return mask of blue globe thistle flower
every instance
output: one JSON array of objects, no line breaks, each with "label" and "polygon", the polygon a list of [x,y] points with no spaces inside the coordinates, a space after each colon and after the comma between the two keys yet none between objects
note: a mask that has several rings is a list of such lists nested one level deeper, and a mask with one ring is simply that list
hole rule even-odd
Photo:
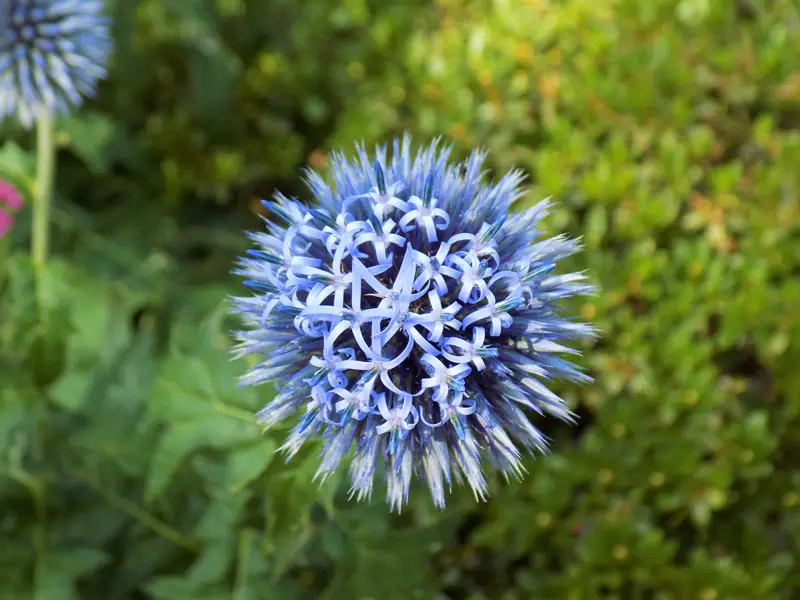
[{"label": "blue globe thistle flower", "polygon": [[448,164],[449,149],[439,150],[438,140],[412,157],[409,136],[394,144],[392,161],[387,161],[386,147],[378,148],[372,160],[360,146],[354,163],[337,152],[332,155],[329,184],[315,172],[307,171],[307,183],[317,205],[308,207],[279,193],[264,206],[284,224],[250,236],[255,244],[236,269],[254,295],[235,299],[235,311],[243,316],[247,329],[237,333],[236,355],[258,355],[264,358],[241,379],[245,385],[273,382],[278,394],[257,416],[266,428],[302,412],[282,448],[291,458],[310,437],[324,440],[317,477],[324,480],[352,453],[350,464],[351,496],[370,498],[376,473],[385,475],[391,508],[398,511],[407,500],[412,474],[425,479],[437,507],[445,505],[445,487],[465,480],[479,499],[487,494],[483,460],[509,476],[522,476],[521,449],[546,451],[547,441],[530,419],[533,413],[570,421],[574,418],[561,399],[545,386],[549,379],[591,380],[562,356],[576,353],[565,341],[595,335],[591,327],[559,315],[558,300],[593,291],[582,273],[553,274],[557,260],[579,251],[579,243],[564,236],[542,239],[537,226],[549,207],[547,200],[520,214],[509,214],[511,205],[521,194],[522,173],[513,170],[495,183],[487,183],[481,169],[486,155],[476,150],[464,164]]},{"label": "blue globe thistle flower", "polygon": [[0,118],[16,113],[24,127],[30,127],[43,111],[67,112],[82,102],[82,98],[93,95],[97,80],[106,75],[105,63],[110,52],[109,19],[102,14],[103,0],[3,0],[0,10]]}]

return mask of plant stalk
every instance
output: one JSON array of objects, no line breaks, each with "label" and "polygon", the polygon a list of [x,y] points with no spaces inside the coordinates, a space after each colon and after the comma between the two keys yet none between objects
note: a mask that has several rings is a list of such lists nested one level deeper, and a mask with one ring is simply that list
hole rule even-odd
[{"label": "plant stalk", "polygon": [[53,115],[50,111],[43,111],[40,115],[37,122],[37,162],[34,194],[31,250],[34,267],[39,274],[44,269],[47,259],[49,240],[50,212],[51,207],[55,160],[55,153]]}]

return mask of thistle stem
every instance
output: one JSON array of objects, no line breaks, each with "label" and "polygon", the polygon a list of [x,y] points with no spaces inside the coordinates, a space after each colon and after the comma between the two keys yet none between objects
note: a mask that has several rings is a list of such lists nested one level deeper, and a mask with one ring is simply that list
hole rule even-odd
[{"label": "thistle stem", "polygon": [[34,267],[38,273],[43,270],[46,262],[48,250],[50,211],[55,161],[55,152],[53,118],[52,112],[42,110],[37,123],[37,162],[34,194],[31,250]]}]

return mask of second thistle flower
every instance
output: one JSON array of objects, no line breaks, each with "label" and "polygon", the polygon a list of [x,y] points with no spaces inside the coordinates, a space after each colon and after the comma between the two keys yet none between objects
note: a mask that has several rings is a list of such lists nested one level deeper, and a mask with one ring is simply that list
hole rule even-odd
[{"label": "second thistle flower", "polygon": [[105,76],[107,59],[110,52],[109,19],[103,15],[103,0],[1,0],[0,5],[0,119],[8,115],[16,114],[22,124],[29,128],[42,112],[67,112],[82,102],[83,98],[93,95],[97,81]]}]

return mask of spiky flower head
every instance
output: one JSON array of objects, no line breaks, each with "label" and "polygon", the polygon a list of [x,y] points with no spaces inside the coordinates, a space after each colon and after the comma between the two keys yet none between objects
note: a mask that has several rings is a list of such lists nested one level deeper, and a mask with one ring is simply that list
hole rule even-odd
[{"label": "spiky flower head", "polygon": [[111,48],[109,33],[109,19],[103,15],[103,0],[3,0],[0,4],[0,118],[16,113],[21,123],[27,128],[44,112],[67,112],[82,102],[83,97],[91,96],[94,92],[97,80],[106,75],[105,64]]},{"label": "spiky flower head", "polygon": [[397,511],[406,503],[412,474],[425,479],[437,507],[445,504],[445,486],[465,480],[481,499],[487,491],[483,462],[518,478],[523,472],[521,449],[546,451],[546,438],[531,421],[532,415],[550,415],[570,422],[572,416],[562,400],[544,384],[551,379],[590,380],[562,356],[576,352],[561,343],[593,334],[593,328],[560,315],[556,303],[566,297],[592,292],[581,273],[554,275],[555,261],[578,251],[578,243],[563,236],[542,239],[537,225],[548,208],[546,201],[524,212],[510,215],[511,204],[521,195],[522,174],[514,170],[495,183],[486,183],[482,168],[485,154],[475,151],[464,164],[448,164],[449,149],[440,150],[437,142],[413,156],[408,137],[394,143],[391,162],[382,147],[372,159],[359,147],[355,162],[334,152],[330,169],[331,186],[316,172],[307,171],[307,183],[316,204],[309,207],[279,193],[264,206],[283,224],[272,224],[271,232],[250,234],[256,246],[241,261],[238,271],[254,295],[235,299],[235,311],[243,315],[247,329],[238,333],[237,355],[257,355],[264,359],[241,378],[244,384],[274,383],[278,395],[257,415],[266,429],[302,411],[282,448],[291,457],[310,437],[324,439],[318,477],[329,477],[353,448],[350,464],[351,495],[369,499],[376,473],[385,475],[390,506]]}]

